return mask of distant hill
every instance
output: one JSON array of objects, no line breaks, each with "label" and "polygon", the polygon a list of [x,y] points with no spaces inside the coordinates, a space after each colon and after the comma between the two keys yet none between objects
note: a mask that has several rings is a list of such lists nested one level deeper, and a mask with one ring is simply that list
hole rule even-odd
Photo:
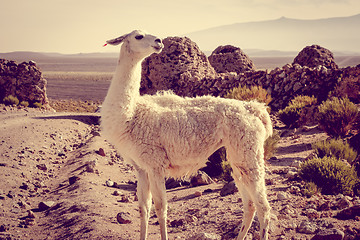
[{"label": "distant hill", "polygon": [[354,16],[312,20],[304,20],[292,19],[283,17],[275,20],[241,23],[221,26],[190,33],[186,34],[192,41],[196,42],[203,51],[213,51],[217,46],[230,44],[245,49],[257,49],[272,50],[287,51],[295,52],[297,53],[307,46],[317,44],[322,46],[334,52],[346,52],[347,55],[360,54],[360,33],[359,29],[360,23],[360,14]]},{"label": "distant hill", "polygon": [[71,59],[78,58],[117,58],[119,53],[82,53],[72,54],[50,53],[39,52],[23,51],[15,51],[17,52],[0,53],[0,58],[19,61],[28,61],[32,60],[37,61],[42,61],[47,60],[50,58],[58,59],[73,58]]}]

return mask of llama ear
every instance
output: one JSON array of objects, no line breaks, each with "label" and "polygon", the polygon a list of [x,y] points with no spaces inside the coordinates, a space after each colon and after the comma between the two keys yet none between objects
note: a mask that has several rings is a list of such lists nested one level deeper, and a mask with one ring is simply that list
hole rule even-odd
[{"label": "llama ear", "polygon": [[105,45],[104,46],[108,45],[106,44],[114,45],[118,45],[123,42],[123,40],[130,34],[126,34],[126,35],[121,36],[117,38],[109,40],[107,40]]}]

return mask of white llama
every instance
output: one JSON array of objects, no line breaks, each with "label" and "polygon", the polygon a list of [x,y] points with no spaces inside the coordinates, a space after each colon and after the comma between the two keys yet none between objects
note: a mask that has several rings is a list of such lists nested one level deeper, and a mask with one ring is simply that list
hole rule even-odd
[{"label": "white llama", "polygon": [[264,178],[265,174],[264,165],[264,140],[272,134],[271,120],[265,106],[256,102],[247,102],[208,96],[192,98],[183,98],[170,93],[164,93],[153,96],[148,95],[140,96],[139,92],[141,75],[141,63],[143,59],[153,53],[160,53],[163,47],[162,41],[158,38],[137,30],[123,36],[107,41],[107,44],[116,45],[122,43],[118,64],[109,89],[101,110],[101,124],[104,136],[113,144],[127,162],[131,163],[137,171],[138,182],[137,191],[141,220],[140,239],[146,239],[150,210],[153,198],[157,217],[159,221],[162,240],[167,240],[167,205],[165,183],[165,176],[180,177],[192,173],[205,165],[208,158],[211,154],[222,146],[226,147],[228,159],[233,169],[233,176],[242,196],[244,207],[244,217],[239,235],[237,239],[241,240],[245,238],[256,210],[260,222],[261,240],[267,240],[270,216],[270,208],[267,198]]}]

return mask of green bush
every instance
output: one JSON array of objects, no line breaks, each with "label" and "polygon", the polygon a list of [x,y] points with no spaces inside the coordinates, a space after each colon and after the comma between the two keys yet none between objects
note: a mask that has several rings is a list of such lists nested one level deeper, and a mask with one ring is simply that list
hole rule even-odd
[{"label": "green bush", "polygon": [[278,131],[274,131],[272,136],[268,137],[264,144],[264,159],[267,160],[271,158],[276,152],[277,148],[277,145],[280,139],[280,135],[279,135]]},{"label": "green bush", "polygon": [[20,102],[20,105],[24,107],[28,107],[29,106],[29,102],[25,101],[21,101],[23,102]]},{"label": "green bush", "polygon": [[231,182],[233,179],[232,175],[232,171],[233,171],[231,166],[229,162],[227,161],[223,161],[222,164],[222,169],[223,171],[220,177],[223,180],[227,182]]},{"label": "green bush", "polygon": [[342,137],[346,136],[351,129],[353,125],[357,118],[358,112],[357,106],[353,103],[347,98],[342,98],[340,99],[336,97],[329,99],[323,103],[318,107],[319,112],[317,117],[319,126],[331,136],[336,137]]},{"label": "green bush", "polygon": [[41,108],[44,106],[39,102],[34,102],[33,105],[33,107],[37,108]]},{"label": "green bush", "polygon": [[335,195],[340,193],[349,195],[353,193],[353,189],[356,183],[357,184],[359,180],[354,169],[344,162],[333,157],[325,157],[321,158],[313,158],[306,161],[300,165],[299,176],[306,181],[310,182],[314,182],[322,192],[324,194],[335,194]]},{"label": "green bush", "polygon": [[255,100],[265,103],[267,105],[272,101],[271,97],[266,90],[259,86],[254,86],[248,87],[244,86],[240,86],[236,88],[234,88],[228,92],[225,96],[225,98],[229,98],[234,99],[246,101]]},{"label": "green bush", "polygon": [[19,101],[17,97],[10,95],[6,97],[3,99],[4,104],[9,105],[18,105],[19,103]]},{"label": "green bush", "polygon": [[331,140],[326,140],[322,141],[312,144],[312,147],[315,151],[318,157],[322,158],[326,156],[331,157],[333,157],[346,160],[349,164],[353,164],[353,163],[357,157],[357,152],[345,141],[341,139],[329,139]]},{"label": "green bush", "polygon": [[314,97],[299,95],[294,98],[288,105],[285,109],[280,110],[278,113],[280,119],[286,126],[291,127],[298,127],[310,120],[313,116],[314,111],[316,103],[317,103],[317,99]]},{"label": "green bush", "polygon": [[316,195],[316,194],[321,192],[321,190],[315,183],[310,181],[311,182],[306,182],[303,191],[302,189],[302,194],[306,195],[305,196],[310,198],[311,196]]}]

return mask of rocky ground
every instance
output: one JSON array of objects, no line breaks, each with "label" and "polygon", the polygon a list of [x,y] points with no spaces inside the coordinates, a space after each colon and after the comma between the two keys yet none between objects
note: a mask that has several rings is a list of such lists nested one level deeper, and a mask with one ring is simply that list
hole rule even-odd
[{"label": "rocky ground", "polygon": [[[9,107],[0,106],[0,174],[1,178],[0,197],[0,239],[139,239],[139,216],[135,194],[136,180],[133,168],[125,164],[112,147],[102,138],[98,126],[99,114],[58,113],[29,109],[20,110]],[[270,235],[270,239],[360,239],[360,202],[359,197],[314,195],[310,197],[304,197],[304,183],[296,179],[296,168],[311,152],[310,143],[328,137],[315,126],[294,130],[288,130],[278,125],[282,137],[275,157],[268,161],[266,179],[269,199],[273,213]],[[243,214],[241,198],[238,193],[220,196],[224,183],[216,180],[212,184],[195,187],[186,186],[168,190],[167,194],[169,205],[169,239],[235,239]],[[150,220],[149,239],[159,239],[159,227],[154,213]],[[247,239],[257,239],[259,225],[255,220]],[[202,233],[208,233],[207,237],[195,238]]]}]

